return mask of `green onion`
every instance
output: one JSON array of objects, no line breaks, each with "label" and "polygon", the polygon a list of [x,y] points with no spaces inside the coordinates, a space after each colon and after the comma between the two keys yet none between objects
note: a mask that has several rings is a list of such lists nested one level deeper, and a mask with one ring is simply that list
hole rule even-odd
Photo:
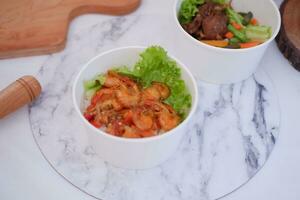
[{"label": "green onion", "polygon": [[229,42],[230,45],[234,45],[240,43],[241,42],[238,38],[234,37],[230,39]]},{"label": "green onion", "polygon": [[230,23],[235,22],[237,23],[243,27],[244,27],[242,22],[244,19],[243,17],[232,9],[230,8],[226,8],[226,12],[229,19],[229,21]]},{"label": "green onion", "polygon": [[241,31],[240,31],[236,29],[230,24],[228,26],[228,30],[232,32],[236,38],[240,40],[242,42],[248,42],[249,40],[246,35],[246,34]]}]

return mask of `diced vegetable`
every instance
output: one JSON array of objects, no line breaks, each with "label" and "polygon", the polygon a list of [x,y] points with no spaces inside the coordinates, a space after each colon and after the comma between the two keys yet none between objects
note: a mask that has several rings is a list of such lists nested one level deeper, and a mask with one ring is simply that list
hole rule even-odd
[{"label": "diced vegetable", "polygon": [[258,25],[258,23],[257,19],[253,18],[252,18],[250,22],[252,26],[253,25]]},{"label": "diced vegetable", "polygon": [[233,38],[234,36],[232,32],[227,32],[225,35],[226,38],[229,39]]},{"label": "diced vegetable", "polygon": [[201,42],[208,44],[212,46],[219,47],[225,47],[230,43],[226,40],[201,40]]},{"label": "diced vegetable", "polygon": [[232,26],[237,30],[241,30],[242,28],[242,26],[235,22],[231,22]]},{"label": "diced vegetable", "polygon": [[267,26],[256,26],[248,25],[245,29],[245,33],[247,37],[248,38],[252,40],[259,41],[263,42],[270,38],[272,35],[272,31],[271,27]]},{"label": "diced vegetable", "polygon": [[226,8],[226,13],[229,19],[229,21],[230,23],[234,22],[242,26],[243,27],[242,21],[244,20],[244,19],[241,15],[236,12],[231,8]]},{"label": "diced vegetable", "polygon": [[251,12],[247,12],[249,13],[238,13],[244,18],[242,22],[244,26],[246,26],[250,23],[253,18],[253,13]]},{"label": "diced vegetable", "polygon": [[234,37],[233,38],[229,40],[229,44],[232,45],[237,45],[241,42],[238,38]]},{"label": "diced vegetable", "polygon": [[229,42],[228,46],[227,46],[224,48],[236,49],[240,48],[240,45],[239,44],[241,41],[235,37],[234,37],[230,39],[229,38]]},{"label": "diced vegetable", "polygon": [[179,13],[179,21],[181,24],[185,24],[191,22],[193,18],[196,14],[198,10],[198,6],[206,2],[204,1],[206,0],[183,0],[183,1],[180,8]]},{"label": "diced vegetable", "polygon": [[246,34],[241,31],[240,31],[236,29],[230,24],[228,26],[228,30],[232,32],[236,38],[237,38],[243,42],[248,42],[249,39],[247,38]]},{"label": "diced vegetable", "polygon": [[256,46],[262,43],[258,42],[248,42],[246,43],[240,43],[240,48],[248,48]]},{"label": "diced vegetable", "polygon": [[[239,48],[239,43],[258,42],[264,42],[272,36],[272,31],[270,27],[266,26],[260,26],[257,20],[252,12],[237,12],[231,5],[232,0],[182,0],[181,7],[179,13],[178,18],[182,26],[190,35],[198,40],[213,46],[228,48]],[[223,41],[228,41],[227,46],[223,46],[227,43]],[[236,38],[234,40],[230,41],[232,38]],[[208,37],[211,41],[207,41]],[[253,26],[257,27],[259,28],[253,28]],[[227,31],[225,26],[227,26]]]}]

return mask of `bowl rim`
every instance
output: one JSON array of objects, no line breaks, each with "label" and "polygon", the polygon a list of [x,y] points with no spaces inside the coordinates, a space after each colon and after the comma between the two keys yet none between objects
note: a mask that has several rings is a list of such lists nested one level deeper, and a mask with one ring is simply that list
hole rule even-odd
[{"label": "bowl rim", "polygon": [[273,0],[266,0],[269,1],[271,3],[272,7],[272,8],[275,12],[277,23],[276,28],[273,32],[272,37],[271,36],[268,40],[261,44],[253,47],[241,49],[233,49],[217,47],[212,46],[204,43],[198,40],[193,37],[183,29],[183,28],[179,22],[178,17],[177,8],[178,2],[183,0],[175,0],[173,6],[173,16],[175,20],[175,25],[176,23],[177,28],[179,28],[182,33],[191,41],[197,45],[207,48],[211,50],[219,50],[223,52],[245,52],[263,47],[267,45],[272,41],[273,41],[275,37],[276,37],[280,30],[281,24],[281,17],[280,12],[277,6]]},{"label": "bowl rim", "polygon": [[194,77],[190,71],[182,62],[172,55],[166,50],[168,54],[167,55],[178,64],[178,66],[186,72],[188,76],[192,83],[192,86],[196,93],[192,96],[192,104],[189,112],[186,118],[176,127],[168,131],[163,134],[145,138],[125,138],[111,135],[91,125],[84,117],[80,110],[79,106],[77,106],[76,93],[76,87],[83,72],[89,67],[91,63],[105,55],[110,54],[117,51],[127,50],[131,49],[144,50],[149,47],[141,46],[126,46],[124,47],[114,48],[103,52],[89,60],[82,68],[78,73],[73,83],[72,90],[72,103],[75,108],[76,112],[79,116],[83,122],[89,129],[93,130],[93,134],[98,133],[107,138],[110,139],[121,142],[138,143],[144,143],[159,140],[169,136],[173,134],[177,131],[183,131],[179,130],[188,123],[194,114],[196,110],[198,102],[198,90],[197,83]]}]

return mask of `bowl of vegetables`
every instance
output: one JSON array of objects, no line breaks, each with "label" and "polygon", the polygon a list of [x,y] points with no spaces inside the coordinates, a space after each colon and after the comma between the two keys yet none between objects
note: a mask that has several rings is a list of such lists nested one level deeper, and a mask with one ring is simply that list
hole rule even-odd
[{"label": "bowl of vegetables", "polygon": [[97,56],[87,63],[79,73],[74,83],[73,90],[73,102],[77,113],[86,129],[87,135],[91,144],[98,155],[111,164],[120,167],[130,169],[142,169],[154,167],[166,160],[174,153],[182,138],[186,133],[185,128],[188,122],[195,111],[198,98],[197,84],[194,78],[185,65],[173,57],[168,55],[166,51],[161,47],[157,46],[152,46],[147,48],[141,47],[128,47],[120,48],[109,51]]},{"label": "bowl of vegetables", "polygon": [[270,42],[274,40],[279,31],[281,20],[279,11],[275,3],[271,0],[190,0],[176,0],[174,8],[174,20],[177,31],[176,42],[179,47],[176,52],[177,56],[187,64],[195,75],[201,79],[210,82],[220,84],[226,84],[238,82],[246,79],[255,72]]}]

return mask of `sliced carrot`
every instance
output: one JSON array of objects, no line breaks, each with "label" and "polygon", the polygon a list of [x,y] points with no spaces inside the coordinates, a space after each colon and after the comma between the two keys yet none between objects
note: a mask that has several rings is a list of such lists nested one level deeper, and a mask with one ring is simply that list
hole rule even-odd
[{"label": "sliced carrot", "polygon": [[246,43],[240,43],[240,48],[248,48],[256,46],[262,43],[258,42],[248,42]]},{"label": "sliced carrot", "polygon": [[226,40],[201,40],[201,42],[205,43],[212,46],[219,47],[225,47],[227,46],[229,42]]},{"label": "sliced carrot", "polygon": [[234,28],[238,30],[241,30],[242,28],[243,27],[239,24],[235,22],[233,22],[231,23]]},{"label": "sliced carrot", "polygon": [[253,18],[252,18],[250,22],[252,25],[258,25],[258,23],[257,19]]},{"label": "sliced carrot", "polygon": [[226,38],[230,39],[234,37],[233,33],[229,31],[229,33],[228,31],[225,35]]}]

